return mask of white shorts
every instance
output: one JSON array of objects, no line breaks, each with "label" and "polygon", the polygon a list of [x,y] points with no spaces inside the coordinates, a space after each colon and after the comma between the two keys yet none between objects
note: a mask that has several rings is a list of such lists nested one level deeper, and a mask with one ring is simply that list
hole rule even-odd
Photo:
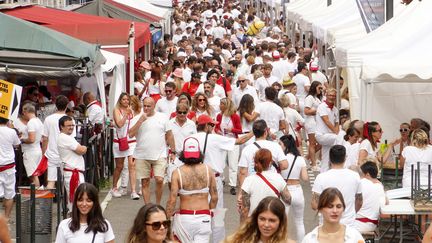
[{"label": "white shorts", "polygon": [[120,151],[119,148],[119,144],[115,142],[113,142],[113,152],[114,158],[122,158],[130,156],[132,156],[133,153],[135,149],[136,143],[129,143],[129,149],[124,151]]},{"label": "white shorts", "polygon": [[48,159],[48,173],[47,180],[50,181],[57,181],[57,169],[59,166],[62,170],[63,167],[61,163],[61,161],[53,160]]},{"label": "white shorts", "polygon": [[306,134],[314,134],[316,131],[316,123],[314,119],[306,119],[304,124],[305,128]]},{"label": "white shorts", "polygon": [[171,182],[172,174],[174,171],[182,165],[185,164],[181,161],[176,157],[177,158],[173,161],[175,162],[169,163],[167,165],[167,178],[168,182]]},{"label": "white shorts", "polygon": [[11,199],[13,199],[16,193],[15,192],[15,186],[16,182],[15,173],[15,168],[12,168],[5,171],[1,172],[0,173],[0,198]]},{"label": "white shorts", "polygon": [[210,237],[212,232],[211,225],[211,216],[205,214],[199,215],[195,215],[175,214],[173,224],[173,234],[182,242],[206,243],[210,242]]},{"label": "white shorts", "polygon": [[34,172],[37,168],[42,158],[42,151],[40,150],[35,150],[31,151],[27,151],[23,153],[23,161],[26,172],[28,177],[30,177]]}]

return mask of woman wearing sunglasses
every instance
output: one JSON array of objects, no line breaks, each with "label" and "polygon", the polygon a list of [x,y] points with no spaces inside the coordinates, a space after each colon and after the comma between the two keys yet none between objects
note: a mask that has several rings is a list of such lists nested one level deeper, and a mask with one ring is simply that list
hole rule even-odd
[{"label": "woman wearing sunglasses", "polygon": [[196,117],[200,117],[199,116],[204,114],[209,116],[213,118],[214,117],[213,110],[209,103],[207,96],[206,96],[202,93],[198,92],[200,93],[196,93],[192,101],[192,106],[191,110],[194,112],[195,112]]},{"label": "woman wearing sunglasses", "polygon": [[[363,130],[363,139],[359,147],[359,153],[358,166],[360,166],[370,158],[374,159],[380,163],[384,163],[387,160],[391,153],[390,153],[393,149],[394,145],[398,143],[398,139],[392,142],[388,145],[387,151],[383,154],[381,153],[378,145],[382,136],[383,132],[381,127],[378,122],[373,121],[364,123]],[[380,166],[377,167],[380,168]]]},{"label": "woman wearing sunglasses", "polygon": [[[211,209],[215,209],[218,199],[216,184],[215,174],[211,168],[206,164],[202,163],[204,158],[200,148],[200,144],[197,139],[193,137],[184,139],[183,148],[179,158],[184,164],[178,168],[172,173],[170,198],[167,203],[167,212],[169,216],[174,214],[173,231],[174,236],[181,242],[210,242],[210,236],[212,232],[211,219],[212,214]],[[174,213],[178,194],[180,198],[180,210]]]},{"label": "woman wearing sunglasses", "polygon": [[150,203],[142,207],[138,212],[134,221],[134,223],[127,238],[127,243],[145,243],[149,242],[158,243],[166,243],[171,242],[170,238],[171,226],[171,222],[168,218],[165,210],[162,206]]},{"label": "woman wearing sunglasses", "polygon": [[77,187],[75,194],[72,209],[72,217],[64,220],[59,225],[55,243],[80,243],[84,242],[101,243],[114,243],[114,238],[115,238],[113,230],[109,222],[103,216],[99,201],[98,192],[94,185],[87,183],[83,183]]}]

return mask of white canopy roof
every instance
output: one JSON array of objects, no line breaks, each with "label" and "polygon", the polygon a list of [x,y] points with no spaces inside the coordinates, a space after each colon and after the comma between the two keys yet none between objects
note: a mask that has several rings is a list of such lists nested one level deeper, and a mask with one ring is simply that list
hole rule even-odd
[{"label": "white canopy roof", "polygon": [[152,4],[146,0],[119,0],[114,0],[114,1],[133,8],[145,11],[154,15],[162,18],[166,18],[170,14],[168,9],[156,6]]},{"label": "white canopy roof", "polygon": [[299,18],[303,12],[308,11],[315,8],[323,6],[326,6],[327,2],[322,0],[301,0],[299,1],[295,1],[297,2],[287,4],[286,9],[287,19],[294,22],[298,23],[299,19]]},{"label": "white canopy roof", "polygon": [[[412,36],[407,36],[407,34],[417,29],[420,24],[428,22],[421,18],[424,16],[427,19],[432,16],[426,7],[423,7],[423,11],[420,10],[421,6],[419,5],[426,5],[421,2],[414,1],[408,5],[406,11],[404,11],[398,16],[396,16],[377,29],[369,33],[365,37],[349,43],[336,46],[336,59],[337,65],[343,67],[357,65],[362,58],[367,56],[372,57],[377,56],[382,53],[390,52],[394,47],[408,41],[413,45],[413,40],[409,41]],[[415,19],[414,21],[409,22],[408,19]],[[425,2],[432,3],[431,1],[423,1]]]},{"label": "white canopy roof", "polygon": [[338,6],[343,5],[347,2],[351,2],[351,0],[333,0],[331,5],[327,7],[327,5],[328,4],[320,5],[314,8],[308,9],[308,11],[300,12],[299,23],[300,28],[305,31],[312,31],[312,23],[315,22],[319,22],[323,20],[325,20],[332,17],[333,15],[339,13],[333,10],[338,8]]}]

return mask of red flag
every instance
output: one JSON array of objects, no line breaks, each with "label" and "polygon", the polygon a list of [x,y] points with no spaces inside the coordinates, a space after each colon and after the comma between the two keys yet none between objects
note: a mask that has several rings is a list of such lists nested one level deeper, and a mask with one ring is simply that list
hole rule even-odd
[{"label": "red flag", "polygon": [[40,161],[38,166],[32,175],[33,176],[40,176],[47,170],[48,164],[48,160],[46,156],[44,155],[43,154],[41,161]]}]

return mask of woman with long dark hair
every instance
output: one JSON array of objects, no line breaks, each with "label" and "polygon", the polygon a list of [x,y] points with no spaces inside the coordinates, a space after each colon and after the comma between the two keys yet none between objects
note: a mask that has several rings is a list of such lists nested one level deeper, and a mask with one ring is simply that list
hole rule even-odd
[{"label": "woman with long dark hair", "polygon": [[307,134],[309,141],[308,152],[308,156],[310,160],[313,171],[318,171],[316,165],[316,158],[315,156],[317,151],[319,151],[320,147],[316,140],[315,135],[315,130],[316,124],[315,117],[317,110],[319,104],[321,103],[323,94],[322,93],[323,88],[322,84],[318,81],[313,81],[310,86],[308,94],[305,99],[305,105],[304,109],[305,119],[305,130]]},{"label": "woman with long dark hair", "polygon": [[192,100],[192,106],[191,111],[195,112],[196,117],[198,117],[203,114],[207,115],[213,118],[215,115],[212,108],[209,103],[207,96],[206,96],[202,93],[199,92],[195,94]]},{"label": "woman with long dark hair", "polygon": [[[363,130],[363,139],[359,146],[359,150],[358,165],[360,166],[368,159],[372,159],[380,163],[384,163],[390,155],[390,153],[396,141],[391,142],[388,146],[387,150],[385,154],[381,154],[378,145],[382,136],[383,132],[381,127],[378,122],[373,121],[364,123]],[[380,166],[377,167],[380,168]]]},{"label": "woman with long dark hair", "polygon": [[[300,180],[304,181],[304,182],[309,180],[305,159],[301,156],[296,146],[296,142],[294,137],[290,135],[285,135],[280,138],[279,143],[283,150],[286,156],[289,165],[287,169],[280,172],[282,176],[287,182],[287,187],[291,195],[292,199],[292,203],[289,208],[292,212],[296,229],[297,235],[296,239],[299,243],[302,240],[305,234],[304,219],[304,204],[305,206],[304,196]],[[286,210],[287,214],[288,216],[288,210]]]},{"label": "woman with long dark hair", "polygon": [[171,222],[168,217],[165,210],[162,206],[156,204],[150,203],[142,207],[138,212],[134,221],[134,223],[127,238],[127,243],[166,243],[171,242],[170,238],[171,226]]},{"label": "woman with long dark hair", "polygon": [[162,68],[158,66],[156,66],[156,67],[152,69],[150,78],[148,81],[148,92],[149,96],[153,98],[155,102],[156,103],[161,97],[165,95],[164,90],[165,86],[165,82],[163,81],[162,80],[162,76],[161,71],[162,73]]},{"label": "woman with long dark hair", "polygon": [[344,136],[344,144],[343,144],[346,149],[346,158],[344,166],[345,168],[349,168],[357,165],[357,162],[359,154],[359,148],[360,142],[359,144],[358,140],[360,136],[359,130],[358,132],[353,126],[351,127],[350,127],[346,130],[346,134]]},{"label": "woman with long dark hair", "polygon": [[114,243],[114,238],[115,238],[113,230],[109,222],[103,216],[99,201],[98,191],[95,186],[89,183],[81,183],[78,187],[75,193],[72,209],[72,214],[71,218],[65,219],[61,222],[57,230],[56,243],[80,243],[84,242],[101,243]]},{"label": "woman with long dark hair", "polygon": [[271,242],[277,243],[294,242],[288,239],[288,234],[287,217],[285,213],[285,206],[278,197],[268,196],[261,200],[252,214],[239,228],[235,233],[227,238],[224,242],[227,243],[235,243],[239,242],[246,243],[256,243],[261,242],[266,243]]},{"label": "woman with long dark hair", "polygon": [[243,133],[252,131],[252,125],[259,115],[259,113],[255,112],[255,105],[253,97],[249,94],[245,94],[241,99],[237,110],[240,116],[242,128]]},{"label": "woman with long dark hair", "polygon": [[[173,230],[173,234],[182,242],[209,242],[212,231],[211,228],[211,209],[215,208],[218,200],[218,196],[216,186],[215,174],[211,168],[202,162],[204,157],[200,149],[200,143],[195,137],[189,137],[184,140],[183,146],[183,150],[178,158],[185,164],[174,170],[172,174],[170,196],[167,205],[167,212],[169,216],[174,215]],[[177,196],[180,196],[180,210],[174,214],[176,203]]]}]

